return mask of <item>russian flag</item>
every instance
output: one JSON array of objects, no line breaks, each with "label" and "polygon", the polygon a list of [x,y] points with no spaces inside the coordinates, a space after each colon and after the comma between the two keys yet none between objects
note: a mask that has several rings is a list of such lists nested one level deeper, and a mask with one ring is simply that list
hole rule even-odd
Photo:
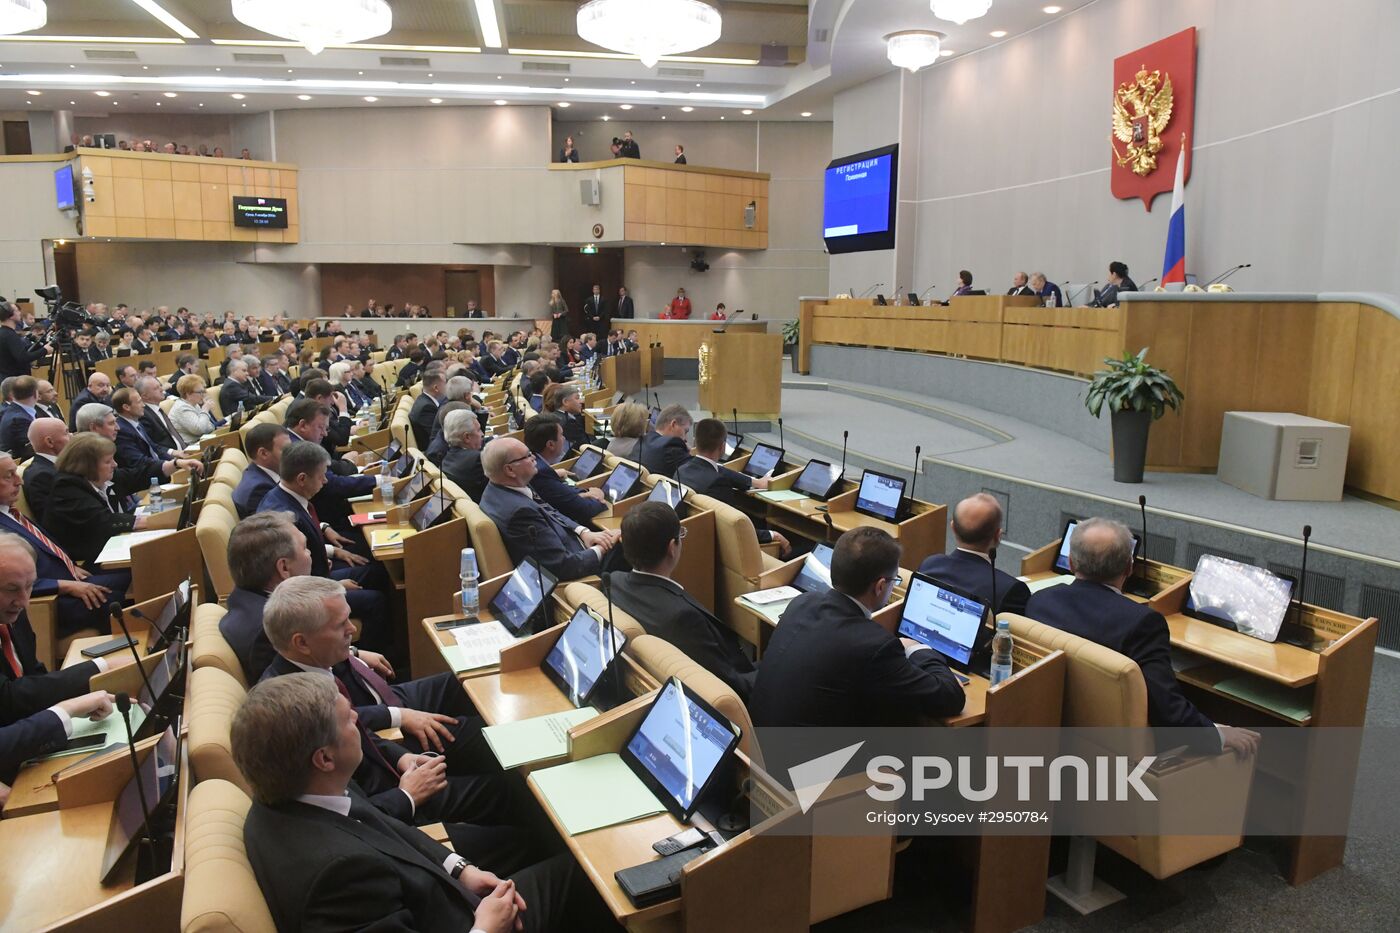
[{"label": "russian flag", "polygon": [[1163,287],[1175,285],[1179,288],[1186,284],[1186,235],[1184,193],[1184,166],[1186,159],[1186,152],[1183,137],[1183,145],[1178,154],[1162,276],[1160,281]]}]

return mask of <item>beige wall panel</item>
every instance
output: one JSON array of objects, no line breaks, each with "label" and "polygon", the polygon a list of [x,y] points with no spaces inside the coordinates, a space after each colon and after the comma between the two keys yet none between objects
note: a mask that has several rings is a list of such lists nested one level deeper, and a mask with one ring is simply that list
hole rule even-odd
[{"label": "beige wall panel", "polygon": [[138,178],[134,178],[118,176],[113,179],[113,212],[117,217],[136,218],[143,216],[144,208],[143,182]]},{"label": "beige wall panel", "polygon": [[171,176],[173,180],[187,182],[199,182],[201,165],[183,161],[171,162]]},{"label": "beige wall panel", "polygon": [[172,177],[171,167],[173,163],[166,161],[144,161],[140,162],[141,177],[144,179],[169,181]]},{"label": "beige wall panel", "polygon": [[202,219],[201,186],[197,181],[174,181],[171,186],[174,217],[178,220],[197,221]]},{"label": "beige wall panel", "polygon": [[147,236],[145,219],[140,218],[118,217],[116,223],[116,237],[143,238]]},{"label": "beige wall panel", "polygon": [[146,236],[150,238],[173,239],[176,235],[175,220],[168,218],[158,218],[148,217],[145,222],[146,228]]},{"label": "beige wall panel", "polygon": [[205,183],[201,187],[201,211],[204,221],[225,221],[231,224],[231,203],[226,185]]},{"label": "beige wall panel", "polygon": [[174,219],[173,193],[172,184],[168,181],[147,181],[143,183],[144,209],[144,215],[147,219],[170,220]]},{"label": "beige wall panel", "polygon": [[142,160],[112,159],[112,176],[119,178],[142,178]]}]

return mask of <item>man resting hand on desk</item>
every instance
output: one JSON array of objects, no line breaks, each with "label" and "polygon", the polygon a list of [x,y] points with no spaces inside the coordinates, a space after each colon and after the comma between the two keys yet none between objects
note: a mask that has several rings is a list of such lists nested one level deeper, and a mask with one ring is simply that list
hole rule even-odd
[{"label": "man resting hand on desk", "polygon": [[1197,727],[1190,745],[1197,753],[1214,754],[1226,749],[1243,758],[1256,752],[1259,734],[1243,729],[1215,724],[1192,704],[1179,687],[1171,662],[1169,629],[1162,614],[1123,595],[1121,589],[1133,570],[1133,543],[1131,531],[1122,523],[1102,518],[1091,518],[1078,524],[1071,538],[1070,565],[1076,579],[1072,584],[1046,588],[1032,595],[1024,612],[1028,617],[1117,651],[1138,664],[1146,686],[1149,727]]},{"label": "man resting hand on desk", "polygon": [[278,930],[385,929],[485,933],[608,929],[607,919],[590,884],[569,856],[563,854],[520,870],[508,881],[471,862],[473,851],[455,852],[370,805],[352,780],[362,764],[361,728],[353,708],[327,677],[303,672],[260,683],[252,689],[233,719],[230,737],[235,762],[253,790],[254,801],[242,829],[248,859]]}]

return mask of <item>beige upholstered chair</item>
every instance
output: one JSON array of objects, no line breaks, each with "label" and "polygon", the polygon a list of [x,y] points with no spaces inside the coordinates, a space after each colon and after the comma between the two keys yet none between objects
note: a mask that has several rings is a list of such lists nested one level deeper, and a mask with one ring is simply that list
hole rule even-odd
[{"label": "beige upholstered chair", "polygon": [[219,625],[227,610],[213,602],[196,607],[193,618],[192,631],[191,664],[195,670],[209,667],[216,668],[231,676],[245,690],[249,687],[237,655],[220,632]]},{"label": "beige upholstered chair", "polygon": [[246,792],[251,792],[232,758],[230,735],[232,719],[247,693],[244,687],[228,673],[214,667],[203,667],[190,671],[188,679],[188,728],[187,745],[194,779],[201,782],[213,779],[229,781]]},{"label": "beige upholstered chair", "polygon": [[760,588],[760,575],[783,566],[782,562],[761,548],[752,522],[747,515],[735,508],[708,496],[694,495],[688,500],[693,508],[711,511],[715,514],[717,558],[717,572],[716,614],[748,641],[757,645],[759,635],[754,629],[755,621],[738,610],[734,603],[735,598]]},{"label": "beige upholstered chair", "polygon": [[243,827],[252,802],[239,786],[217,779],[202,782],[191,790],[187,804],[185,870],[181,923],[181,933],[276,933],[276,928],[249,862],[243,840]]},{"label": "beige upholstered chair", "polygon": [[512,572],[514,567],[499,531],[491,518],[475,503],[464,497],[454,501],[454,514],[467,522],[469,539],[476,553],[480,579],[489,579]]},{"label": "beige upholstered chair", "polygon": [[[214,591],[221,603],[225,601],[234,587],[228,562],[227,550],[229,538],[237,522],[237,515],[231,501],[225,506],[216,501],[206,501],[196,523],[196,535]],[[215,485],[211,483],[210,490],[216,489]],[[221,483],[217,488],[226,489]]]}]

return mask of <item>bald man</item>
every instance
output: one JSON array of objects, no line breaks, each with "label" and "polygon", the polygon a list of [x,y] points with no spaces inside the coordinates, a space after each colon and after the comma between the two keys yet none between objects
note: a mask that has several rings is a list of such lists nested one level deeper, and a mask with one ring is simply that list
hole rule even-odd
[{"label": "bald man", "polygon": [[39,379],[38,384],[38,403],[36,407],[36,417],[63,419],[62,409],[58,402],[58,393],[52,383],[47,380]]},{"label": "bald man", "polygon": [[25,470],[23,483],[26,501],[32,514],[42,517],[45,513],[56,473],[55,461],[67,443],[70,435],[67,425],[59,419],[40,417],[31,422],[28,432],[28,439],[34,453],[33,458]]},{"label": "bald man", "polygon": [[86,404],[99,403],[110,407],[111,380],[105,373],[94,371],[89,377],[86,388],[73,400],[70,409],[70,419],[69,424],[70,430],[78,430],[75,423],[78,411]]},{"label": "bald man", "polygon": [[950,525],[957,548],[950,554],[929,556],[918,568],[918,572],[978,598],[985,604],[994,606],[994,612],[1023,614],[1030,595],[1027,585],[1010,574],[994,568],[990,552],[999,546],[1003,533],[1003,513],[999,500],[985,493],[979,493],[956,503]]}]

